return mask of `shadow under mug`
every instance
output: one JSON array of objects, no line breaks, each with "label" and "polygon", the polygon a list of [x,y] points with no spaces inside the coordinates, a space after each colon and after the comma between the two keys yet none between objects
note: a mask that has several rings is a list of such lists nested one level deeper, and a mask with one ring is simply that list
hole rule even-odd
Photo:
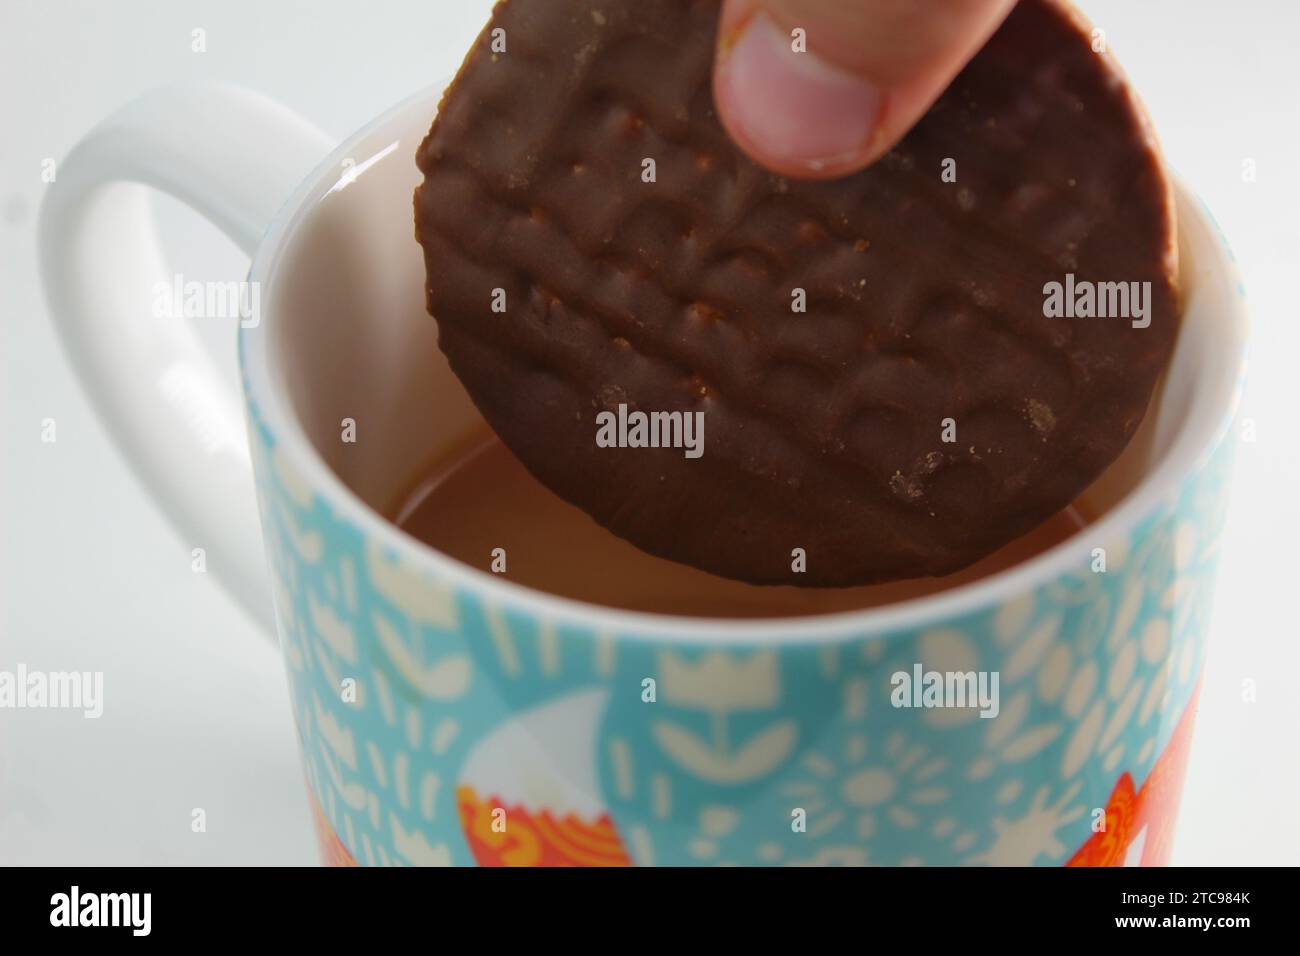
[{"label": "shadow under mug", "polygon": [[[337,147],[288,110],[233,86],[161,90],[112,115],[69,154],[41,212],[40,249],[45,290],[69,357],[130,463],[189,540],[206,542],[209,565],[270,632],[278,626],[313,810],[327,861],[354,864],[1161,864],[1169,854],[1202,668],[1234,440],[1231,427],[1244,367],[1246,308],[1231,254],[1205,209],[1180,185],[1177,192],[1184,317],[1175,357],[1122,477],[1103,516],[1071,539],[1016,567],[933,596],[854,613],[777,620],[725,621],[637,614],[566,601],[461,565],[406,536],[379,514],[403,479],[482,422],[437,353],[435,324],[424,314],[422,256],[410,233],[415,150],[436,112],[438,90],[422,91]],[[170,281],[149,220],[148,188],[164,190],[202,212],[253,257],[240,333],[243,403],[223,384],[184,320],[150,314],[151,289]],[[997,680],[996,709],[900,706],[898,674]],[[357,442],[339,442],[342,419],[354,420]]]}]

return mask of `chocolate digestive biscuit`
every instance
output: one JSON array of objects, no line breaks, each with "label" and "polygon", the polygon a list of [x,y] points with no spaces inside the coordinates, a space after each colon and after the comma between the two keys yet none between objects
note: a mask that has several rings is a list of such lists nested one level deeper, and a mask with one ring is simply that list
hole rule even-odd
[{"label": "chocolate digestive biscuit", "polygon": [[[719,5],[709,0],[509,0],[500,4],[449,89],[417,160],[425,177],[415,196],[417,237],[425,249],[428,309],[438,322],[440,347],[490,426],[538,479],[606,527],[652,553],[750,582],[837,586],[949,573],[979,559],[1067,506],[1118,456],[1139,424],[1173,346],[1177,325],[1172,192],[1143,113],[1110,58],[1093,52],[1087,27],[1061,2],[1024,0],[912,132],[871,169],[833,182],[800,182],[772,174],[743,156],[719,124],[710,94]],[[639,412],[703,414],[698,458],[679,447],[602,447],[601,424]]]}]

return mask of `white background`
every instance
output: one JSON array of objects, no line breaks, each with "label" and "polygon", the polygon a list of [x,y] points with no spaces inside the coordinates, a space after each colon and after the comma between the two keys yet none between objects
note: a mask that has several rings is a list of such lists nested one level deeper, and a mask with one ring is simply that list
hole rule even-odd
[{"label": "white background", "polygon": [[[316,857],[284,678],[277,656],[209,576],[190,572],[190,543],[179,540],[136,483],[73,380],[52,331],[37,283],[33,233],[44,158],[60,158],[96,120],[154,85],[206,79],[234,80],[278,98],[339,139],[418,88],[451,74],[489,13],[489,0],[354,2],[5,0],[0,8],[0,296],[4,462],[0,478],[0,667],[105,672],[105,713],[97,722],[59,711],[0,711],[0,864],[313,863]],[[1241,445],[1208,666],[1174,858],[1183,864],[1300,863],[1300,627],[1297,622],[1300,533],[1300,327],[1295,288],[1300,260],[1300,69],[1295,51],[1300,5],[1282,0],[1084,0],[1148,104],[1173,166],[1208,202],[1237,251],[1254,307],[1253,354],[1243,417],[1254,420],[1258,440]],[[181,273],[215,279],[241,279],[246,266],[234,247],[174,204],[160,204],[160,222]],[[234,329],[212,327],[205,333],[232,370]],[[191,833],[191,809],[206,809],[208,832]],[[39,440],[44,418],[57,421],[57,443]],[[191,52],[193,29],[206,29],[207,52]],[[1256,161],[1258,181],[1243,183],[1243,159]],[[1256,681],[1258,702],[1242,702],[1244,679]]]}]

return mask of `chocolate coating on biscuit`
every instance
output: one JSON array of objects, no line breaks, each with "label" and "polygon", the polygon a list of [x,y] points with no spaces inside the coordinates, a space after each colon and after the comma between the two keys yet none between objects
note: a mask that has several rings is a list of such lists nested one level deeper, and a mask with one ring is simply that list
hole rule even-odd
[{"label": "chocolate coating on biscuit", "polygon": [[[1071,503],[1117,457],[1137,428],[1172,349],[1177,327],[1172,192],[1144,116],[1112,62],[1091,50],[1087,27],[1059,2],[1024,0],[907,138],[873,168],[834,182],[799,182],[760,169],[731,143],[715,115],[710,84],[719,6],[709,0],[509,0],[500,4],[446,95],[417,161],[426,178],[415,196],[417,237],[425,249],[428,309],[438,322],[440,347],[490,425],[536,477],[612,531],[654,554],[752,582],[840,586],[952,572],[986,555]],[[645,411],[705,412],[705,453],[694,461],[675,448],[597,448],[596,415],[622,404]],[[1045,285],[1150,282],[1149,326],[1137,329],[1127,318],[1045,317]],[[794,548],[807,552],[807,572],[791,572]],[[795,289],[806,293],[806,312],[792,311]],[[956,183],[942,180],[946,159],[956,162]],[[493,311],[494,290],[504,290],[505,312]],[[956,442],[943,441],[946,419],[955,422]],[[496,29],[504,30],[505,52],[492,51]]]}]

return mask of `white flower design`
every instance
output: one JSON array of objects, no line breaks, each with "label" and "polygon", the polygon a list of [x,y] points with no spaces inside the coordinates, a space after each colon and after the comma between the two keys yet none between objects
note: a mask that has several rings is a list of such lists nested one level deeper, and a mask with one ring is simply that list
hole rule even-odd
[{"label": "white flower design", "polygon": [[1051,806],[1047,805],[1049,789],[1046,785],[1039,788],[1024,816],[1014,821],[999,817],[993,819],[994,842],[987,850],[969,857],[965,862],[973,865],[984,864],[994,866],[1030,866],[1044,855],[1051,860],[1066,853],[1066,847],[1056,836],[1058,830],[1081,817],[1086,809],[1081,805],[1069,806],[1081,789],[1081,783],[1075,782]]}]

